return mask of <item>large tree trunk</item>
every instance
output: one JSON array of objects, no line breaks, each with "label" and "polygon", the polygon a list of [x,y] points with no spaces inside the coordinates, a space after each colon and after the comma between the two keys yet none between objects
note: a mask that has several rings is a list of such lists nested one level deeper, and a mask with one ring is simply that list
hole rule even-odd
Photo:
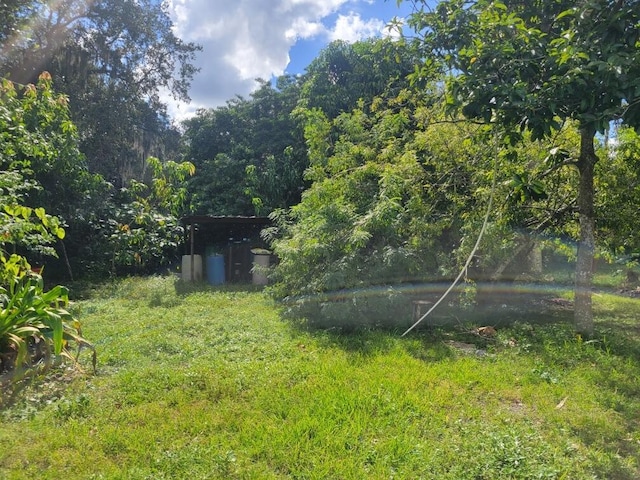
[{"label": "large tree trunk", "polygon": [[578,165],[580,176],[578,199],[580,234],[577,257],[575,277],[575,300],[574,319],[576,331],[586,337],[593,336],[594,326],[592,306],[592,293],[593,265],[595,241],[594,185],[594,167],[597,161],[594,146],[594,136],[595,132],[591,129],[581,129],[581,144]]}]

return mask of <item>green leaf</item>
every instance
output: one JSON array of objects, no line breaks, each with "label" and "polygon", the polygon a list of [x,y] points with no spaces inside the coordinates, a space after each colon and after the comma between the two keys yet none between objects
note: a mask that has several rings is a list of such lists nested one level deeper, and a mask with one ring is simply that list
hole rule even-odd
[{"label": "green leaf", "polygon": [[47,221],[45,209],[41,207],[35,209],[35,213],[37,217],[38,218],[46,225],[45,221],[46,222]]},{"label": "green leaf", "polygon": [[556,16],[556,21],[561,19],[575,14],[575,8],[571,8],[562,12]]}]

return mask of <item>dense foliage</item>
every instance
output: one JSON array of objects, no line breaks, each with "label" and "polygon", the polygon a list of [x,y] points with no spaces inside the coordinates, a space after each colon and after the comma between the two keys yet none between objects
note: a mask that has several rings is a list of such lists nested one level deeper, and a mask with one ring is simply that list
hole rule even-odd
[{"label": "dense foliage", "polygon": [[124,189],[118,194],[119,206],[108,220],[108,248],[112,252],[111,265],[112,273],[121,275],[127,273],[150,273],[173,262],[183,238],[183,228],[180,224],[179,219],[185,205],[187,192],[185,186],[187,177],[194,174],[194,166],[188,162],[178,163],[171,161],[163,164],[156,158],[150,157],[148,161],[153,173],[151,185],[133,181],[128,189]]},{"label": "dense foliage", "polygon": [[580,174],[577,203],[580,222],[580,238],[576,265],[575,314],[576,330],[589,336],[593,329],[590,293],[595,245],[594,167],[598,159],[593,145],[596,132],[603,133],[612,121],[619,120],[634,127],[640,126],[640,38],[638,32],[640,13],[636,2],[612,2],[608,0],[589,0],[577,3],[567,0],[536,2],[477,0],[448,0],[439,2],[433,10],[421,9],[413,14],[409,22],[421,36],[428,67],[431,62],[444,62],[451,72],[447,80],[447,102],[468,117],[503,126],[509,130],[508,141],[512,144],[521,139],[521,132],[530,131],[534,139],[552,136],[566,121],[575,121],[580,134],[580,151],[573,161]]},{"label": "dense foliage", "polygon": [[185,122],[185,158],[196,165],[196,174],[190,183],[192,211],[202,214],[225,215],[265,215],[279,208],[287,208],[299,202],[301,193],[308,185],[302,174],[309,164],[303,133],[306,123],[306,112],[318,108],[330,119],[356,108],[361,101],[369,107],[374,98],[387,92],[397,92],[408,85],[407,74],[413,70],[415,61],[411,50],[389,40],[372,39],[352,44],[336,41],[327,46],[309,66],[305,75],[299,77],[283,76],[273,83],[260,80],[260,86],[246,99],[239,97],[229,101],[225,107],[200,111],[194,118]]},{"label": "dense foliage", "polygon": [[275,85],[262,81],[260,87],[252,93],[250,99],[236,98],[223,107],[201,111],[193,118],[185,122],[184,142],[186,159],[195,165],[196,173],[189,185],[191,196],[191,210],[199,214],[222,215],[241,215],[266,214],[276,208],[283,208],[297,203],[304,185],[302,173],[307,164],[302,132],[291,115],[298,102],[301,80],[292,76],[283,76],[278,79]]},{"label": "dense foliage", "polygon": [[[359,290],[453,278],[474,246],[490,197],[493,201],[485,238],[466,276],[468,281],[512,279],[524,273],[527,255],[546,249],[575,257],[578,242],[583,267],[586,253],[603,252],[609,259],[640,250],[633,211],[638,143],[633,129],[623,128],[603,146],[593,134],[608,127],[611,119],[634,124],[637,106],[637,10],[622,3],[607,11],[595,0],[575,5],[559,0],[543,3],[442,1],[436,8],[416,11],[410,20],[419,39],[373,39],[357,43],[333,42],[301,74],[262,82],[248,98],[236,97],[222,107],[201,111],[184,123],[182,135],[167,122],[157,94],[162,87],[185,99],[197,47],[175,38],[164,6],[152,1],[107,0],[89,3],[73,0],[51,4],[37,1],[3,2],[0,38],[12,46],[1,51],[0,72],[14,80],[32,81],[44,65],[53,72],[26,86],[3,80],[0,125],[0,162],[5,173],[0,182],[8,198],[4,228],[22,236],[15,250],[47,265],[48,274],[71,278],[153,272],[175,259],[183,237],[179,219],[183,214],[238,215],[273,215],[275,227],[269,232],[279,262],[273,273],[273,293],[279,298],[306,299]],[[599,235],[597,245],[583,235],[593,226]],[[19,36],[29,28],[37,28],[34,36]],[[603,62],[598,55],[605,50],[610,60]],[[593,187],[601,194],[590,203]]]},{"label": "dense foliage", "polygon": [[[466,280],[475,281],[512,278],[528,271],[527,254],[545,243],[542,235],[571,236],[575,231],[575,198],[570,189],[576,178],[563,169],[549,168],[549,149],[564,150],[575,148],[576,131],[568,128],[550,142],[528,142],[525,148],[503,148],[494,130],[445,115],[438,82],[434,81],[431,90],[403,90],[396,97],[375,99],[370,107],[361,106],[330,121],[319,109],[305,111],[305,129],[311,163],[305,177],[312,183],[299,204],[287,211],[272,214],[276,227],[268,231],[279,262],[274,271],[272,293],[288,302],[294,312],[330,325],[393,322],[399,309],[411,304],[394,289],[425,283],[454,279],[477,238],[491,196],[495,197],[485,239]],[[555,250],[553,242],[547,242],[549,249]]]},{"label": "dense foliage", "polygon": [[[50,75],[42,74],[37,86],[31,85],[19,94],[10,82],[3,81],[0,93],[0,162],[3,169],[0,174],[0,385],[4,390],[6,378],[20,378],[24,373],[24,366],[51,366],[53,356],[68,355],[67,346],[69,341],[91,347],[80,335],[78,322],[67,312],[68,290],[60,285],[46,290],[40,273],[32,273],[31,263],[48,255],[57,255],[52,245],[66,237],[60,218],[48,214],[43,206],[35,206],[33,202],[48,202],[55,209],[56,203],[47,194],[62,194],[62,190],[74,181],[81,182],[81,170],[71,171],[79,168],[79,157],[73,141],[73,127],[65,114],[65,98],[54,94],[50,87]],[[73,179],[57,178],[64,174],[76,174]]]},{"label": "dense foliage", "polygon": [[[44,72],[36,84],[20,89],[6,79],[2,84],[0,112],[0,164],[3,168],[2,187],[9,200],[4,211],[17,212],[5,226],[14,236],[23,231],[18,252],[28,254],[31,262],[49,265],[49,276],[70,279],[95,275],[153,271],[175,259],[183,235],[178,220],[183,213],[186,200],[185,179],[194,172],[189,163],[164,162],[152,157],[147,160],[150,179],[146,182],[131,182],[127,188],[116,190],[99,175],[90,173],[84,155],[80,152],[78,132],[70,117],[68,98],[54,91],[51,76]],[[64,225],[67,234],[64,240],[46,237],[46,232],[30,230],[22,224],[37,216],[39,222],[59,233]]]},{"label": "dense foliage", "polygon": [[320,108],[330,120],[342,113],[351,111],[361,100],[367,107],[378,95],[396,95],[400,90],[408,85],[407,75],[414,71],[417,60],[414,52],[403,44],[389,39],[371,39],[351,44],[343,41],[334,41],[321,51],[307,68],[299,106],[308,109]]},{"label": "dense foliage", "polygon": [[632,128],[624,127],[618,130],[613,141],[601,155],[602,159],[596,167],[596,184],[597,190],[596,203],[597,221],[599,237],[604,248],[615,256],[633,255],[636,260],[640,251],[640,231],[636,221],[632,220],[637,216],[637,207],[640,203],[640,137]]},{"label": "dense foliage", "polygon": [[118,188],[126,186],[131,178],[143,182],[147,170],[146,157],[151,156],[165,157],[175,151],[177,131],[170,126],[159,94],[164,91],[182,99],[188,99],[187,89],[196,70],[191,63],[199,46],[182,41],[174,35],[171,20],[163,3],[150,0],[100,0],[88,2],[83,0],[68,0],[52,2],[39,0],[21,1],[3,5],[9,15],[0,19],[0,26],[9,32],[0,53],[0,76],[21,84],[35,83],[41,71],[49,71],[55,80],[57,89],[69,98],[72,119],[81,133],[79,147],[85,155],[91,172],[100,174]]},{"label": "dense foliage", "polygon": [[40,77],[36,85],[31,84],[20,91],[8,80],[3,80],[0,93],[2,100],[0,122],[2,156],[0,158],[0,165],[3,170],[19,172],[27,178],[34,181],[38,187],[29,193],[30,206],[42,206],[59,214],[68,213],[81,204],[87,189],[91,186],[93,180],[87,171],[85,160],[78,148],[78,137],[76,128],[70,119],[68,101],[67,97],[54,93],[51,76],[45,72]]},{"label": "dense foliage", "polygon": [[32,223],[25,228],[16,224],[16,217],[27,221],[37,215],[39,223],[52,226],[61,237],[60,218],[43,215],[44,210],[57,214],[65,213],[78,205],[84,192],[84,186],[91,181],[84,168],[83,158],[77,148],[75,127],[69,119],[66,98],[53,92],[50,75],[46,73],[41,76],[37,85],[30,85],[20,93],[11,82],[3,80],[0,93],[0,166],[3,172],[1,185],[5,202],[5,213],[14,218],[6,228],[14,235],[21,231],[24,235],[10,237],[20,239],[23,248],[40,253],[55,253],[52,249],[45,249],[53,240],[41,229],[35,238],[29,237],[33,232]]}]

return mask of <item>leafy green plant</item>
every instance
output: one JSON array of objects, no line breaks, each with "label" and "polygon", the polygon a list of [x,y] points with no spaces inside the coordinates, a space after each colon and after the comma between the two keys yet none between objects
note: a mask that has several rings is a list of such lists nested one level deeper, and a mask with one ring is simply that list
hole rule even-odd
[{"label": "leafy green plant", "polygon": [[[52,244],[57,240],[65,238],[65,232],[60,218],[48,214],[43,207],[32,208],[24,205],[25,198],[35,189],[41,188],[35,183],[24,178],[21,173],[14,171],[0,171],[0,247],[3,251],[9,249],[14,251],[18,248],[29,253],[48,256],[57,256]],[[0,281],[7,280],[0,277]]]},{"label": "leafy green plant", "polygon": [[66,310],[69,301],[67,288],[61,286],[45,291],[42,277],[31,273],[31,266],[26,256],[7,252],[18,250],[52,255],[56,254],[51,245],[54,240],[64,238],[65,234],[59,218],[47,214],[44,208],[32,208],[22,204],[24,193],[34,182],[25,181],[20,173],[13,171],[5,171],[0,174],[0,374],[17,369],[20,373],[23,367],[44,361],[46,366],[51,362],[51,355],[68,355],[65,347],[68,340],[74,340],[79,344],[90,346],[80,335],[78,322]]},{"label": "leafy green plant", "polygon": [[186,157],[195,163],[197,174],[188,182],[191,208],[194,213],[217,215],[266,215],[275,208],[282,208],[298,203],[305,184],[302,174],[307,165],[306,148],[300,127],[291,113],[298,103],[303,79],[290,75],[284,75],[277,78],[275,82],[258,80],[259,86],[247,99],[237,98],[218,108],[198,111],[195,116],[184,123],[183,143]]},{"label": "leafy green plant", "polygon": [[[384,304],[394,305],[395,296],[361,294],[371,289],[385,289],[390,286],[436,282],[454,278],[476,240],[483,209],[489,191],[494,150],[488,145],[483,131],[468,123],[446,122],[438,103],[437,86],[422,93],[403,91],[394,96],[377,98],[371,108],[360,107],[331,120],[320,110],[298,110],[304,122],[311,164],[305,175],[313,184],[303,193],[301,202],[286,212],[275,212],[271,215],[275,228],[264,233],[279,260],[272,274],[270,291],[294,310],[299,306],[304,317],[339,326],[358,324],[389,324],[393,321],[402,322],[397,315],[386,316]],[[490,230],[497,246],[490,254],[501,262],[513,241],[505,232],[507,219],[498,218]],[[506,195],[504,185],[500,185],[500,195]]]},{"label": "leafy green plant", "polygon": [[[577,155],[551,153],[556,165],[574,165],[580,179],[575,186],[579,231],[575,279],[574,319],[576,331],[586,336],[593,334],[592,286],[596,234],[596,164],[608,161],[596,155],[596,140],[616,121],[635,129],[640,127],[640,51],[636,32],[640,16],[636,3],[593,0],[578,3],[565,0],[542,2],[507,2],[480,0],[467,2],[456,0],[438,2],[436,8],[423,8],[429,1],[415,2],[416,9],[408,21],[421,38],[418,42],[427,59],[424,68],[417,68],[414,77],[419,80],[439,62],[443,62],[445,70],[453,73],[444,81],[448,107],[475,121],[499,125],[508,131],[509,143],[514,144],[523,139],[522,132],[529,131],[533,140],[554,138],[564,122],[575,122],[581,136]],[[543,185],[520,179],[520,197],[541,197],[544,192]],[[633,205],[625,193],[625,202]],[[630,179],[624,177],[627,186]]]},{"label": "leafy green plant", "polygon": [[50,363],[52,355],[68,355],[65,346],[69,340],[93,348],[80,335],[78,323],[66,309],[69,301],[67,289],[59,285],[45,292],[42,276],[31,273],[31,266],[26,256],[8,252],[18,250],[43,254],[56,255],[51,245],[54,240],[64,238],[65,232],[58,217],[48,215],[43,207],[34,208],[23,205],[25,193],[35,183],[25,180],[20,173],[13,171],[0,172],[0,373],[16,370],[21,371],[23,367],[44,361],[45,365]]},{"label": "leafy green plant", "polygon": [[[51,354],[58,356],[61,355],[73,359],[68,350],[69,343],[73,341],[79,346],[91,348],[95,365],[95,349],[81,335],[79,322],[66,310],[69,303],[68,288],[59,285],[47,291],[45,290],[42,276],[35,274],[17,275],[7,286],[0,286],[0,353],[2,360],[2,370],[10,370],[30,365],[43,360],[46,367],[51,363]],[[29,346],[33,350],[29,356]]]},{"label": "leafy green plant", "polygon": [[111,273],[147,273],[170,261],[175,257],[179,246],[183,239],[183,228],[179,222],[179,217],[183,212],[187,194],[185,184],[187,177],[195,173],[195,166],[188,162],[177,163],[172,161],[162,162],[154,157],[149,157],[147,162],[152,172],[153,178],[149,184],[132,181],[128,188],[121,190],[119,200],[121,206],[115,209],[112,217],[107,220],[107,230],[110,231],[108,240],[112,254],[111,263]]}]

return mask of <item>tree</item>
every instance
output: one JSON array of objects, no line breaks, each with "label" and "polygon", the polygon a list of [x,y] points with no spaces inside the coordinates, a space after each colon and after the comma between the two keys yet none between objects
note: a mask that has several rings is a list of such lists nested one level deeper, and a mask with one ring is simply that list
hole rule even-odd
[{"label": "tree", "polygon": [[4,45],[4,48],[11,48],[18,35],[26,19],[28,20],[30,7],[33,2],[30,0],[3,0],[0,4],[0,33],[0,45]]},{"label": "tree", "polygon": [[111,255],[111,274],[134,273],[149,273],[175,260],[176,254],[184,236],[184,230],[180,223],[180,218],[185,212],[185,205],[187,198],[186,178],[194,174],[195,169],[189,162],[178,163],[171,161],[162,163],[159,159],[152,157],[147,160],[152,172],[152,179],[149,184],[133,181],[127,189],[122,189],[119,193],[119,208],[114,209],[113,216],[109,218],[107,231]]},{"label": "tree", "polygon": [[[58,217],[69,233],[65,240],[71,244],[71,252],[78,253],[75,244],[85,247],[89,236],[75,238],[74,234],[79,226],[110,201],[111,192],[108,184],[98,175],[89,173],[85,158],[78,149],[78,132],[70,117],[68,98],[53,91],[51,75],[44,71],[35,85],[31,84],[23,88],[16,87],[12,82],[3,79],[0,85],[0,167],[5,172],[19,175],[21,188],[20,203],[26,208],[36,209],[43,208],[49,213]],[[44,239],[35,237],[23,246],[27,248],[40,258],[30,255],[30,261],[44,261],[43,255],[55,255],[56,251]],[[64,243],[60,240],[56,246],[66,264],[61,265],[61,270],[69,270]],[[57,261],[48,257],[48,263]],[[50,269],[52,275],[57,269]]]},{"label": "tree", "polygon": [[319,108],[331,119],[356,107],[359,99],[363,99],[367,105],[377,96],[387,93],[392,96],[396,94],[408,83],[405,77],[414,70],[415,60],[411,51],[399,43],[388,39],[372,39],[353,43],[337,40],[326,46],[307,68],[301,96],[301,106],[308,109]]},{"label": "tree", "polygon": [[19,88],[6,79],[0,83],[0,234],[0,256],[6,268],[9,257],[1,249],[10,244],[13,252],[21,253],[32,263],[47,263],[47,278],[66,276],[73,280],[73,270],[84,275],[123,272],[149,272],[174,259],[184,233],[178,219],[185,213],[186,191],[186,177],[193,174],[193,166],[185,163],[161,162],[156,158],[147,159],[151,177],[146,183],[133,181],[128,188],[115,190],[99,175],[89,173],[84,156],[79,151],[77,130],[70,118],[68,98],[53,91],[51,76],[46,72],[41,74],[37,84]]},{"label": "tree", "polygon": [[[43,199],[44,185],[58,165],[64,173],[75,174],[81,157],[74,147],[74,129],[66,114],[66,98],[52,93],[49,74],[43,72],[36,86],[30,85],[20,92],[10,81],[0,80],[0,375],[10,371],[20,377],[24,364],[37,365],[42,359],[46,368],[50,365],[51,356],[66,353],[65,344],[70,339],[94,349],[79,336],[78,323],[65,309],[68,304],[68,292],[65,287],[57,286],[47,292],[44,288],[42,277],[31,271],[35,257],[57,254],[52,244],[66,236],[60,218],[48,214],[37,199]],[[47,186],[59,194],[64,192],[57,185],[48,182]],[[68,187],[68,179],[61,178],[60,183]]]},{"label": "tree", "polygon": [[[618,120],[634,127],[640,126],[640,44],[639,39],[640,9],[636,1],[584,0],[577,2],[565,0],[536,1],[449,0],[440,2],[433,11],[425,8],[414,12],[409,23],[421,36],[427,66],[436,58],[445,62],[452,72],[447,80],[448,102],[469,117],[509,128],[508,141],[517,142],[524,130],[529,130],[534,140],[549,135],[567,121],[576,121],[580,132],[580,150],[576,159],[558,157],[558,163],[575,165],[579,173],[578,202],[580,233],[575,280],[575,327],[578,332],[588,336],[594,331],[591,297],[595,235],[594,190],[594,169],[597,159],[594,144],[595,134],[608,128],[610,121]],[[416,3],[426,6],[425,0]]]},{"label": "tree", "polygon": [[[311,185],[303,194],[301,202],[285,212],[274,212],[275,228],[269,231],[279,262],[274,271],[271,293],[286,301],[291,312],[326,326],[398,324],[412,315],[403,311],[411,303],[393,290],[399,285],[452,278],[458,265],[457,257],[468,253],[469,240],[464,234],[482,218],[477,212],[488,196],[494,149],[485,143],[483,130],[469,122],[443,122],[442,108],[436,99],[441,95],[433,79],[429,91],[403,90],[390,99],[375,98],[369,107],[364,104],[331,120],[318,108],[304,112],[310,163],[306,176]],[[372,288],[390,295],[361,295]],[[496,220],[492,230],[500,230],[500,221]]]},{"label": "tree", "polygon": [[219,215],[237,215],[266,214],[276,208],[284,208],[298,202],[304,185],[302,174],[307,165],[307,157],[301,128],[292,115],[299,98],[301,79],[290,76],[279,77],[275,84],[261,80],[259,88],[247,99],[239,97],[227,102],[226,106],[198,112],[195,117],[186,121],[184,137],[185,157],[196,166],[196,174],[189,184],[192,197],[192,210],[197,213]]},{"label": "tree", "polygon": [[640,232],[637,225],[637,207],[640,203],[640,135],[627,126],[618,130],[613,144],[603,152],[607,159],[606,163],[602,162],[596,166],[596,185],[598,193],[596,200],[596,209],[598,229],[602,242],[609,253],[617,256],[636,255],[640,254]]},{"label": "tree", "polygon": [[17,172],[24,181],[24,203],[26,207],[43,208],[66,221],[72,217],[75,211],[86,199],[87,192],[96,180],[87,171],[85,161],[77,146],[77,132],[69,117],[67,98],[53,91],[50,75],[46,71],[39,77],[37,85],[30,85],[19,91],[9,80],[2,80],[0,88],[0,167],[4,172]]},{"label": "tree", "polygon": [[69,97],[73,119],[81,133],[81,149],[88,159],[90,169],[101,174],[117,186],[124,186],[130,178],[142,179],[146,171],[145,159],[150,155],[164,156],[164,136],[173,136],[160,96],[163,91],[183,100],[188,99],[187,90],[196,68],[191,64],[198,46],[183,42],[174,35],[170,18],[163,3],[152,0],[101,0],[89,2],[81,0],[66,0],[55,2],[33,0],[21,3],[21,8],[10,10],[16,14],[1,25],[10,29],[17,22],[22,25],[21,35],[14,35],[10,44],[0,51],[0,74],[22,84],[34,83],[41,71],[48,70],[55,80],[57,89]]},{"label": "tree", "polygon": [[189,82],[196,70],[190,63],[199,47],[195,44],[183,42],[172,33],[172,23],[163,3],[150,0],[99,0],[92,2],[77,0],[64,0],[56,3],[33,0],[20,3],[22,7],[15,16],[23,22],[28,22],[31,35],[23,34],[11,49],[7,49],[2,59],[3,71],[15,81],[23,84],[34,83],[41,71],[56,65],[62,76],[73,77],[76,82],[86,82],[91,76],[98,76],[106,82],[123,83],[135,89],[137,93],[147,96],[152,104],[158,104],[160,88],[164,87],[179,98],[186,99]]},{"label": "tree", "polygon": [[252,142],[255,155],[246,169],[246,193],[250,198],[256,214],[261,215],[267,214],[278,208],[286,208],[299,202],[301,194],[306,185],[302,175],[308,164],[307,150],[304,141],[302,126],[296,121],[294,113],[300,97],[303,78],[287,75],[278,78],[274,86],[263,82],[261,87],[252,94],[247,118],[255,119],[255,124]]}]

